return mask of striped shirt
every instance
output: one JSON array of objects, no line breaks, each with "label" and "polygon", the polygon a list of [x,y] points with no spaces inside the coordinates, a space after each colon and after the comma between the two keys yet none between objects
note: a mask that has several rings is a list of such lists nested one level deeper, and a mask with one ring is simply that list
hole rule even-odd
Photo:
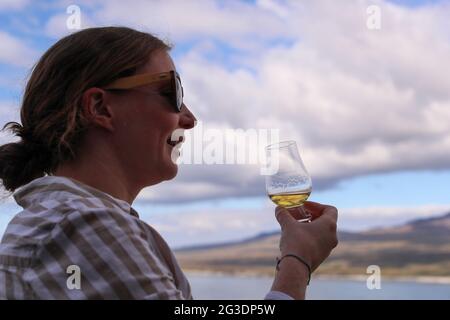
[{"label": "striped shirt", "polygon": [[[126,202],[73,179],[59,176],[45,176],[34,180],[17,190],[13,195],[15,200],[24,210],[18,213],[8,224],[0,245],[0,299],[193,299],[189,282],[180,268],[172,251],[158,232],[139,218],[138,213]],[[289,299],[290,297],[278,292],[270,292],[265,299]]]},{"label": "striped shirt", "polygon": [[[68,178],[55,176],[45,176],[29,183],[14,193],[15,201],[25,209],[17,214],[8,225],[0,246],[0,285],[0,297],[11,299],[192,299],[190,286],[170,249],[159,233],[139,218],[137,212],[127,203],[89,186]],[[80,289],[70,285],[71,276],[77,276],[76,271],[67,273],[74,268],[78,268],[80,279]]]}]

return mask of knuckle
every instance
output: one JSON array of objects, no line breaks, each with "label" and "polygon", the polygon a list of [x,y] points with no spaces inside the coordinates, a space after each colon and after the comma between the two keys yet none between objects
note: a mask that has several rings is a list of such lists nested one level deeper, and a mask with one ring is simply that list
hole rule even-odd
[{"label": "knuckle", "polygon": [[337,215],[338,210],[335,206],[329,206]]},{"label": "knuckle", "polygon": [[326,226],[329,228],[330,231],[336,231],[337,229],[337,221],[334,216],[328,215],[324,218]]},{"label": "knuckle", "polygon": [[336,207],[332,206],[327,206],[326,210],[331,214],[329,215],[333,217],[333,219],[337,220],[338,214],[338,209]]}]

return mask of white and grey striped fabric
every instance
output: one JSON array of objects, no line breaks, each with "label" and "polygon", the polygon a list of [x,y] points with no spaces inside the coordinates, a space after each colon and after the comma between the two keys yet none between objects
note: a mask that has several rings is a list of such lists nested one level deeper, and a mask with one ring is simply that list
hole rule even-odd
[{"label": "white and grey striped fabric", "polygon": [[[72,179],[56,176],[46,176],[33,181],[14,192],[14,198],[24,209],[13,218],[7,228],[0,244],[0,298],[7,299],[192,299],[190,286],[170,249],[159,233],[139,218],[135,210],[126,202]],[[68,285],[68,280],[73,273],[69,267],[74,266],[79,267],[80,287]]]}]

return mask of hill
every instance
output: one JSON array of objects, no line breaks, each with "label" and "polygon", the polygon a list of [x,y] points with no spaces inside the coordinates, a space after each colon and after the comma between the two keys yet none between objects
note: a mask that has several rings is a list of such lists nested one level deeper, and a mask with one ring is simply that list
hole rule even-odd
[{"label": "hill", "polygon": [[[386,228],[379,228],[361,232],[338,232],[339,244],[326,261],[315,273],[322,275],[366,275],[366,268],[370,265],[379,265],[384,276],[399,277],[423,276],[442,277],[450,277],[450,213],[442,216],[430,218],[414,220],[402,225]],[[184,271],[220,272],[245,274],[274,275],[275,258],[279,253],[278,245],[280,235],[279,231],[273,231],[238,241],[185,248],[174,251]]]}]

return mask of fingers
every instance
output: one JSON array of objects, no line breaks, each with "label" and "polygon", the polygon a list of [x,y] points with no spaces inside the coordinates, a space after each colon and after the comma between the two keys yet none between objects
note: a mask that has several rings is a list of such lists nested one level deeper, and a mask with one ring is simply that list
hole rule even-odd
[{"label": "fingers", "polygon": [[281,229],[284,229],[288,224],[292,223],[296,223],[297,221],[289,212],[288,210],[282,207],[278,206],[277,205],[275,212],[275,216],[281,227]]},{"label": "fingers", "polygon": [[282,211],[287,211],[282,214],[290,215],[295,221],[309,219],[311,218],[311,214],[302,207],[304,206],[297,206],[299,207],[287,208],[283,208],[281,207],[277,210]]},{"label": "fingers", "polygon": [[331,218],[335,221],[337,221],[337,210],[335,207],[318,203],[316,202],[308,201],[304,203],[304,207],[312,216],[312,220],[314,220],[325,214]]},{"label": "fingers", "polygon": [[325,206],[322,215],[312,222],[321,228],[332,238],[329,238],[330,243],[333,248],[337,246],[338,242],[337,235],[337,224],[338,212],[336,208],[332,206]]},{"label": "fingers", "polygon": [[326,223],[328,229],[332,231],[337,229],[337,224],[338,212],[336,208],[332,206],[327,205],[323,205],[315,202],[307,201],[303,206],[294,208],[287,209],[279,206],[276,207],[275,214],[277,219],[282,229],[286,227],[290,223],[294,223],[298,222],[297,220],[303,219],[311,215],[312,220],[322,223],[322,222]]},{"label": "fingers", "polygon": [[311,217],[310,213],[302,206],[297,206],[299,207],[289,208],[287,209],[292,216],[297,220],[309,218]]},{"label": "fingers", "polygon": [[323,212],[322,216],[327,216],[333,221],[336,223],[338,218],[338,212],[336,208],[331,206],[326,206],[326,207]]}]

